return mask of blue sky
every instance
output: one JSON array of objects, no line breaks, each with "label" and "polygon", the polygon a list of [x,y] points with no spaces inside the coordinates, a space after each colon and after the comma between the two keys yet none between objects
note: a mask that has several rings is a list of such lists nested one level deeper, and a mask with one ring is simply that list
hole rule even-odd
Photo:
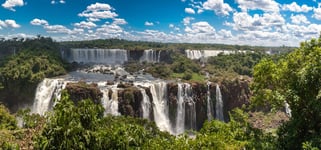
[{"label": "blue sky", "polygon": [[90,0],[0,0],[0,38],[25,37],[33,37],[37,35],[49,36],[58,41],[73,40],[81,40],[115,38],[119,38],[131,40],[137,40],[163,42],[211,43],[218,43],[248,45],[277,46],[287,45],[288,46],[298,46],[300,42],[319,36],[321,29],[321,2],[318,0],[299,0],[295,1],[285,0],[135,0],[102,0],[98,1]]}]

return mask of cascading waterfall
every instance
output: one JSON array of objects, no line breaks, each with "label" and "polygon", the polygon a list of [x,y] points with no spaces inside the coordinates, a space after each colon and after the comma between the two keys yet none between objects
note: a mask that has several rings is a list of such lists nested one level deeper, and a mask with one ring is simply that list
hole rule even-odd
[{"label": "cascading waterfall", "polygon": [[187,58],[192,59],[199,59],[203,57],[203,55],[201,51],[202,50],[185,50],[185,51]]},{"label": "cascading waterfall", "polygon": [[32,113],[37,113],[41,115],[43,115],[51,108],[53,104],[52,100],[55,98],[60,98],[61,92],[61,91],[64,87],[66,83],[64,83],[62,79],[51,79],[45,78],[38,86],[36,92],[33,106],[32,107]]},{"label": "cascading waterfall", "polygon": [[69,62],[88,63],[108,64],[110,65],[123,64],[123,63],[128,61],[127,50],[119,49],[71,49],[71,56],[67,57]]},{"label": "cascading waterfall", "polygon": [[211,98],[210,89],[211,82],[207,82],[207,116],[208,120],[212,120],[213,119],[213,115],[212,115],[214,111],[213,110],[213,106]]},{"label": "cascading waterfall", "polygon": [[140,58],[140,62],[146,62],[153,63],[160,62],[160,55],[161,51],[158,52],[158,54],[156,50],[148,49],[150,50],[144,50],[143,56]]},{"label": "cascading waterfall", "polygon": [[219,85],[217,83],[216,88],[216,107],[215,105],[216,113],[216,119],[221,120],[219,121],[224,121],[223,106],[223,102],[221,93]]},{"label": "cascading waterfall", "polygon": [[156,125],[163,131],[168,131],[173,134],[173,130],[171,128],[170,121],[168,115],[168,110],[167,93],[167,83],[162,81],[158,81],[151,84],[150,89],[151,95],[152,93],[153,103],[153,112]]},{"label": "cascading waterfall", "polygon": [[151,105],[150,100],[147,94],[146,93],[145,89],[143,88],[139,88],[142,94],[143,98],[142,103],[141,101],[141,105],[143,112],[143,118],[148,119],[150,119],[150,111]]},{"label": "cascading waterfall", "polygon": [[[103,88],[105,89],[101,89],[101,90],[103,94],[102,101],[101,99],[102,103],[102,104],[105,110],[104,115],[111,114],[109,115],[117,116],[121,114],[118,111],[118,92],[116,88],[108,89],[110,88]],[[112,96],[110,100],[109,95],[110,90],[112,92]]]},{"label": "cascading waterfall", "polygon": [[288,116],[291,117],[292,113],[291,115],[292,110],[291,110],[289,105],[285,100],[285,111]]},{"label": "cascading waterfall", "polygon": [[184,132],[185,130],[185,100],[186,96],[185,89],[185,85],[181,83],[178,83],[178,87],[177,98],[178,99],[177,104],[177,108],[176,121],[175,134],[177,134],[177,135]]}]

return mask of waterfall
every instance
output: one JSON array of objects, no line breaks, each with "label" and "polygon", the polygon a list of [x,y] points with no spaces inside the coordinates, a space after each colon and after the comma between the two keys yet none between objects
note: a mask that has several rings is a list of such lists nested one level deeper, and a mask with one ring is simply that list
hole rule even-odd
[{"label": "waterfall", "polygon": [[[105,110],[104,115],[111,114],[109,115],[117,116],[121,114],[118,111],[118,90],[115,88],[110,89],[108,88],[104,88],[106,89],[101,89],[101,90],[103,94],[102,100],[102,104]],[[111,90],[112,94],[111,99],[109,97],[109,93]]]},{"label": "waterfall", "polygon": [[178,99],[177,104],[177,108],[176,121],[176,125],[175,130],[176,128],[176,133],[177,135],[183,133],[185,130],[185,100],[186,94],[184,84],[180,83],[178,83],[178,87],[177,98]]},{"label": "waterfall", "polygon": [[147,94],[146,93],[145,89],[143,88],[139,88],[142,94],[143,98],[143,99],[141,103],[141,105],[143,113],[143,118],[148,119],[150,119],[150,111],[151,105],[150,100]]},{"label": "waterfall", "polygon": [[158,54],[156,50],[148,49],[150,50],[144,50],[143,56],[140,58],[140,62],[146,62],[153,63],[160,62],[160,55],[161,51],[158,52]]},{"label": "waterfall", "polygon": [[216,119],[221,120],[219,121],[224,121],[223,106],[223,102],[221,93],[218,83],[216,86],[216,107],[215,105],[216,113]]},{"label": "waterfall", "polygon": [[291,117],[292,114],[291,113],[292,109],[291,111],[289,104],[285,101],[285,111],[288,116]]},{"label": "waterfall", "polygon": [[201,50],[185,50],[185,52],[187,56],[187,58],[192,59],[199,59],[203,57]]},{"label": "waterfall", "polygon": [[61,94],[61,90],[65,87],[66,83],[61,79],[51,79],[45,78],[37,87],[36,93],[35,96],[34,103],[32,107],[32,113],[37,113],[41,115],[44,115],[46,111],[48,111],[54,105],[52,100],[55,98],[59,99]]},{"label": "waterfall", "polygon": [[213,119],[213,115],[212,115],[214,111],[213,112],[213,107],[211,98],[210,89],[211,82],[207,82],[207,117],[209,121]]},{"label": "waterfall", "polygon": [[156,124],[160,129],[162,131],[167,131],[171,133],[173,133],[171,127],[168,115],[168,111],[167,92],[167,83],[165,82],[159,81],[151,84],[150,89],[151,95],[152,93],[153,103],[153,109],[154,119]]},{"label": "waterfall", "polygon": [[88,63],[107,64],[112,65],[123,64],[123,63],[128,61],[127,50],[119,49],[71,49],[71,56],[67,57],[69,62]]}]

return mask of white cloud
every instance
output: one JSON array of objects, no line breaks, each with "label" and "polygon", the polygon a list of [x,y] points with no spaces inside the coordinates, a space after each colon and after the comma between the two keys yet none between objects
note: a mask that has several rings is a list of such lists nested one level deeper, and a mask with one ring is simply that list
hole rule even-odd
[{"label": "white cloud", "polygon": [[8,19],[3,21],[1,19],[0,22],[0,29],[5,28],[18,28],[22,27],[18,24],[17,24],[15,20],[12,20]]},{"label": "white cloud", "polygon": [[282,5],[282,10],[286,10],[294,12],[308,12],[312,10],[313,8],[308,6],[305,4],[304,4],[301,6],[300,6],[295,2],[290,3],[292,4],[286,4]]},{"label": "white cloud", "polygon": [[[208,0],[204,2],[203,5],[202,4],[204,10],[210,10],[214,11],[216,15],[222,15],[226,16],[229,15],[229,12],[233,11],[233,10],[229,4],[223,2],[225,1],[222,0]],[[199,12],[200,13],[202,12],[202,8]]]},{"label": "white cloud", "polygon": [[195,14],[195,13],[194,9],[190,8],[185,8],[185,13],[191,14]]},{"label": "white cloud", "polygon": [[181,28],[177,27],[173,24],[169,24],[169,28],[176,30],[174,31],[179,31],[180,29]]},{"label": "white cloud", "polygon": [[195,19],[196,18],[190,17],[186,17],[183,19],[183,23],[185,26],[190,24],[191,21]]},{"label": "white cloud", "polygon": [[241,8],[242,11],[245,12],[248,10],[262,10],[268,12],[278,12],[279,10],[279,4],[273,0],[236,0],[236,4],[237,3],[240,5],[237,7]]},{"label": "white cloud", "polygon": [[101,19],[112,19],[117,17],[119,15],[113,11],[115,10],[108,4],[100,3],[94,3],[96,4],[92,4],[88,6],[87,5],[87,9],[81,13],[78,14],[78,16],[82,17],[86,17],[88,21],[99,21]]},{"label": "white cloud", "polygon": [[79,28],[91,29],[96,27],[98,26],[94,23],[89,21],[90,22],[82,21],[78,23],[76,23],[73,25]]},{"label": "white cloud", "polygon": [[34,19],[31,21],[30,20],[30,24],[34,25],[43,26],[44,25],[48,25],[48,22],[45,20],[36,18]]},{"label": "white cloud", "polygon": [[45,27],[44,25],[44,30],[45,28],[47,32],[50,33],[63,33],[70,34],[72,31],[64,26],[62,25],[46,25]]},{"label": "white cloud", "polygon": [[143,24],[146,26],[153,26],[155,24],[153,22],[149,22],[147,21]]},{"label": "white cloud", "polygon": [[218,33],[220,37],[221,36],[223,38],[232,38],[233,36],[231,31],[229,30],[222,29],[222,31],[221,29]]},{"label": "white cloud", "polygon": [[7,0],[2,4],[2,8],[3,7],[12,11],[15,11],[14,7],[21,6],[25,5],[24,4],[24,1],[22,0]]},{"label": "white cloud", "polygon": [[123,25],[127,24],[127,21],[125,19],[119,18],[115,18],[113,22],[113,24]]},{"label": "white cloud", "polygon": [[293,15],[293,13],[290,18],[291,18],[291,22],[295,24],[308,24],[311,22],[309,21],[308,21],[307,17],[301,14],[297,15]]},{"label": "white cloud", "polygon": [[186,27],[185,30],[186,33],[195,34],[199,34],[199,33],[203,34],[201,33],[211,34],[215,33],[215,31],[214,27],[211,26],[208,22],[202,21],[200,22],[193,23],[191,27]]},{"label": "white cloud", "polygon": [[233,16],[233,23],[228,23],[225,25],[232,26],[234,30],[246,31],[257,30],[262,30],[269,31],[273,29],[274,28],[279,28],[283,25],[285,24],[285,19],[278,13],[264,13],[263,15],[255,14],[252,16],[250,15],[246,12],[235,12]]},{"label": "white cloud", "polygon": [[318,7],[319,8],[315,8],[313,9],[314,15],[313,13],[312,17],[318,20],[321,20],[321,10],[320,3]]}]

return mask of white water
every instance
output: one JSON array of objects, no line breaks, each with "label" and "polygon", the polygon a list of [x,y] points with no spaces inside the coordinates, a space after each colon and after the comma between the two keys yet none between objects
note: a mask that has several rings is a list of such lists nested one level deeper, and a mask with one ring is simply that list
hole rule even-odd
[{"label": "white water", "polygon": [[[101,90],[103,94],[103,96],[101,102],[105,110],[104,115],[110,114],[111,115],[117,116],[121,114],[119,113],[118,108],[118,89],[114,87],[118,85],[116,85],[111,88],[107,88],[101,89]],[[109,93],[111,90],[112,94],[111,99],[109,97]]]},{"label": "white water", "polygon": [[127,50],[119,49],[71,49],[71,55],[68,59],[69,62],[88,63],[96,63],[114,65],[119,64],[123,64],[123,63],[128,61]]},{"label": "white water", "polygon": [[150,49],[148,50],[144,50],[143,56],[140,58],[140,62],[144,62],[155,63],[160,62],[160,55],[161,51],[157,52],[158,51]]},{"label": "white water", "polygon": [[143,112],[143,118],[148,119],[150,119],[150,111],[151,105],[150,100],[147,94],[146,93],[145,89],[143,88],[139,88],[142,94],[143,100],[142,99],[141,105]]},{"label": "white water", "polygon": [[216,119],[221,120],[219,121],[224,121],[223,106],[223,102],[221,93],[218,83],[216,86],[216,107],[215,105],[216,111]]},{"label": "white water", "polygon": [[178,87],[177,98],[178,99],[177,104],[177,110],[176,119],[175,134],[178,134],[176,135],[183,133],[185,130],[185,97],[186,99],[185,85],[181,83],[178,83]]},{"label": "white water", "polygon": [[190,59],[205,59],[212,56],[218,56],[220,53],[224,55],[233,54],[235,54],[237,52],[241,53],[245,53],[247,51],[241,51],[225,50],[185,50],[186,56]]},{"label": "white water", "polygon": [[[183,133],[185,129],[196,129],[196,108],[195,103],[192,96],[192,88],[190,84],[186,83],[184,83],[183,97],[185,105],[184,112],[185,116],[186,115],[184,119],[184,124],[186,123],[186,119],[188,121],[185,128],[185,126],[182,127],[184,127],[183,131],[182,128],[178,134]],[[187,103],[187,107],[186,105]]]},{"label": "white water", "polygon": [[188,58],[193,59],[199,59],[203,57],[203,55],[201,51],[202,50],[185,50],[185,52]]},{"label": "white water", "polygon": [[285,100],[285,111],[288,116],[291,117],[292,113],[291,115],[292,110],[291,110],[289,105]]},{"label": "white water", "polygon": [[207,82],[207,116],[208,120],[212,120],[213,119],[213,115],[212,115],[214,111],[213,110],[213,106],[210,93],[210,86],[211,82]]},{"label": "white water", "polygon": [[31,110],[33,114],[34,113],[37,113],[41,115],[44,115],[52,106],[54,104],[53,99],[55,98],[60,99],[61,91],[65,86],[67,84],[61,79],[51,79],[45,78],[38,86],[36,91],[37,91],[35,95],[34,103]]},{"label": "white water", "polygon": [[171,127],[170,122],[168,115],[168,109],[167,90],[167,83],[162,81],[158,81],[153,83],[152,83],[150,87],[150,91],[152,95],[153,101],[154,119],[156,124],[160,129],[162,131],[167,131],[171,133],[173,133],[173,131]]}]

